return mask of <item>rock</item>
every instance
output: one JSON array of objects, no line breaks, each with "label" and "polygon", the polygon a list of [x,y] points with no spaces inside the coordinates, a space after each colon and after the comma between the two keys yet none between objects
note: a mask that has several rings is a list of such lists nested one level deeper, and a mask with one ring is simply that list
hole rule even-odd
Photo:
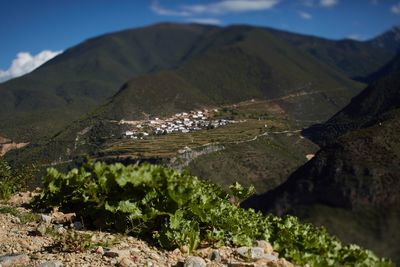
[{"label": "rock", "polygon": [[48,261],[43,263],[42,263],[37,267],[62,267],[63,265],[63,263],[59,261]]},{"label": "rock", "polygon": [[74,213],[69,213],[65,214],[62,212],[57,211],[53,211],[53,212],[51,215],[51,222],[57,224],[59,224],[72,223],[76,217],[76,214]]},{"label": "rock", "polygon": [[133,261],[126,257],[122,258],[118,264],[119,267],[137,267],[137,266]]},{"label": "rock", "polygon": [[57,224],[53,226],[53,228],[57,233],[62,234],[65,232],[66,232],[66,230],[63,226],[62,224]]},{"label": "rock", "polygon": [[47,227],[44,223],[40,223],[36,228],[34,231],[34,235],[35,234],[39,236],[45,236],[45,235],[47,231]]},{"label": "rock", "polygon": [[213,250],[209,255],[208,259],[209,258],[212,261],[220,262],[221,261],[221,257],[219,251],[217,250]]},{"label": "rock", "polygon": [[11,218],[11,222],[17,224],[21,224],[21,222],[20,218],[14,216]]},{"label": "rock", "polygon": [[51,223],[52,217],[48,215],[43,214],[39,215],[41,216],[41,221],[48,225]]},{"label": "rock", "polygon": [[110,258],[115,258],[119,256],[119,253],[114,251],[105,251],[103,255]]},{"label": "rock", "polygon": [[253,263],[237,262],[232,262],[228,264],[228,267],[255,267],[257,266]]},{"label": "rock", "polygon": [[208,263],[207,262],[206,267],[225,267],[228,265],[221,264],[223,263],[213,261],[213,262]]},{"label": "rock", "polygon": [[95,250],[95,253],[103,255],[104,253],[104,251],[103,247],[100,246],[96,248],[98,249]]},{"label": "rock", "polygon": [[21,254],[19,255],[8,255],[0,257],[0,266],[4,267],[21,266],[26,266],[28,265],[30,260],[27,254]]},{"label": "rock", "polygon": [[295,266],[291,263],[287,261],[283,258],[279,258],[281,259],[278,259],[274,261],[269,262],[267,266],[270,267],[293,267]]},{"label": "rock", "polygon": [[249,259],[256,260],[264,258],[264,249],[260,247],[251,247],[253,248],[247,247],[241,247],[235,250],[241,256],[244,258]]},{"label": "rock", "polygon": [[268,242],[264,240],[258,240],[254,242],[254,246],[257,247],[259,247],[264,248],[264,252],[267,253],[271,253],[273,252],[273,248],[271,244]]},{"label": "rock", "polygon": [[195,256],[190,256],[186,258],[184,262],[184,267],[206,267],[206,263],[203,258]]},{"label": "rock", "polygon": [[82,223],[78,221],[77,221],[73,223],[73,228],[77,230],[82,230],[84,227]]},{"label": "rock", "polygon": [[274,261],[278,260],[278,257],[274,255],[271,253],[265,253],[263,257],[263,259],[265,259],[269,261]]}]

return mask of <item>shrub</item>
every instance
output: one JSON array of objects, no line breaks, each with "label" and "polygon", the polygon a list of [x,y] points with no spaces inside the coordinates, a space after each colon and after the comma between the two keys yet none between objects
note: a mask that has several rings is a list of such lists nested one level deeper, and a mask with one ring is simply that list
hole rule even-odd
[{"label": "shrub", "polygon": [[0,157],[0,199],[6,199],[6,200],[10,198],[12,194],[17,193],[15,192],[26,190],[29,182],[33,180],[37,171],[37,166],[34,164],[23,166],[19,171],[13,170],[4,158]]},{"label": "shrub", "polygon": [[270,215],[265,216],[252,210],[244,210],[229,201],[233,199],[240,200],[248,196],[253,191],[242,187],[236,183],[232,186],[230,194],[224,192],[216,185],[202,182],[195,177],[159,166],[146,164],[125,166],[119,163],[111,165],[87,162],[80,169],[74,169],[67,173],[61,173],[52,168],[48,169],[47,174],[43,177],[44,189],[40,195],[35,198],[33,204],[38,208],[60,207],[65,210],[76,212],[86,220],[86,224],[97,220],[97,224],[115,228],[145,238],[150,237],[164,247],[171,248],[187,246],[190,252],[198,246],[208,245],[218,246],[225,245],[238,246],[251,245],[254,240],[268,240],[282,256],[298,264],[308,263],[312,266],[391,266],[390,262],[378,259],[372,252],[364,250],[354,245],[344,246],[334,237],[329,235],[324,228],[316,228],[309,224],[301,224],[296,217],[288,216],[283,218]]}]

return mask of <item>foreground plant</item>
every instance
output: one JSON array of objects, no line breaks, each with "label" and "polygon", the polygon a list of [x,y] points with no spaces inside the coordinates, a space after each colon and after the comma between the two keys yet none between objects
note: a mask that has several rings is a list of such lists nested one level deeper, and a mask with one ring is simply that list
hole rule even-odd
[{"label": "foreground plant", "polygon": [[0,157],[0,199],[8,200],[14,193],[22,191],[27,189],[28,183],[33,180],[38,170],[37,165],[33,164],[25,166],[23,166],[18,170],[12,169],[8,163],[4,158]]},{"label": "foreground plant", "polygon": [[329,235],[324,228],[316,228],[309,224],[301,224],[296,217],[288,216],[283,218],[270,215],[265,216],[252,210],[245,210],[237,207],[237,203],[231,203],[232,199],[240,200],[251,194],[252,190],[244,188],[236,183],[231,188],[230,194],[223,192],[218,186],[203,182],[192,176],[159,166],[146,164],[125,166],[119,163],[111,165],[88,162],[78,169],[74,169],[67,173],[61,173],[51,167],[43,178],[44,190],[33,201],[34,206],[41,208],[59,207],[65,211],[75,211],[79,217],[84,218],[86,225],[91,222],[98,226],[112,228],[146,238],[150,237],[165,248],[171,248],[187,246],[190,252],[200,245],[214,245],[249,246],[256,240],[268,240],[280,255],[297,264],[309,264],[313,266],[392,266],[390,262],[378,258],[371,252],[354,245],[344,246],[334,237]]}]

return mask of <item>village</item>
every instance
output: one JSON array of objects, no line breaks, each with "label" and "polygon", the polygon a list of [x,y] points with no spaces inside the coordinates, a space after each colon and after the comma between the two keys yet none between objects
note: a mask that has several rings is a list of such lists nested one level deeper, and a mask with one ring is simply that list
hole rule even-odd
[{"label": "village", "polygon": [[226,125],[230,123],[235,123],[235,121],[223,119],[213,120],[210,119],[213,112],[218,112],[217,108],[211,111],[206,109],[202,110],[178,113],[173,116],[165,119],[161,119],[157,117],[153,119],[137,121],[131,121],[123,120],[119,121],[119,125],[131,125],[129,130],[124,131],[123,135],[125,138],[138,139],[144,139],[149,136],[154,135],[163,135],[180,132],[183,133],[187,133],[204,129],[212,129]]}]

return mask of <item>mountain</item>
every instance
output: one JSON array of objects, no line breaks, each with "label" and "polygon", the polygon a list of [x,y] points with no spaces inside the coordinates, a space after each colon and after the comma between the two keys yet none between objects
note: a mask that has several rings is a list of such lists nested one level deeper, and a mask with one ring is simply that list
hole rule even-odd
[{"label": "mountain", "polygon": [[[295,48],[262,29],[246,26],[232,26],[211,31],[197,43],[197,49],[203,53],[193,52],[197,54],[179,67],[150,74],[143,74],[128,80],[108,102],[81,119],[76,121],[47,141],[40,144],[31,144],[23,149],[7,154],[8,160],[23,162],[35,159],[50,164],[68,162],[85,154],[102,159],[130,157],[134,160],[166,161],[176,156],[177,152],[186,146],[193,147],[196,142],[182,143],[179,148],[174,135],[163,137],[150,137],[155,139],[141,150],[135,149],[144,142],[124,139],[123,133],[129,128],[118,123],[122,120],[132,121],[158,117],[163,119],[176,113],[206,108],[215,109],[253,99],[262,103],[255,111],[261,114],[250,120],[248,116],[237,119],[250,121],[239,125],[234,129],[240,137],[229,141],[242,142],[244,138],[255,141],[263,131],[265,124],[273,125],[279,118],[277,114],[270,111],[273,107],[281,113],[282,120],[287,120],[286,124],[298,124],[269,131],[290,130],[297,133],[296,138],[268,138],[259,142],[260,148],[255,149],[252,144],[242,145],[248,153],[267,154],[256,164],[261,166],[276,155],[274,163],[270,165],[271,175],[262,176],[257,168],[252,167],[246,162],[241,163],[255,173],[248,174],[261,190],[268,189],[282,182],[283,174],[277,175],[283,169],[287,173],[306,161],[306,154],[312,153],[316,150],[298,136],[299,128],[316,121],[323,121],[348,103],[349,99],[359,91],[362,85],[351,80],[301,50]],[[159,153],[147,152],[159,140],[169,139],[174,141]],[[200,145],[216,142],[211,131],[199,131]],[[284,148],[296,144],[305,144],[300,153],[290,154]],[[196,164],[195,170],[204,174],[210,173],[206,163]],[[230,148],[233,144],[223,144],[229,154],[235,154],[238,147]],[[221,177],[212,177],[202,174],[203,178],[221,181]],[[227,140],[233,130],[224,132]],[[243,136],[242,132],[249,132],[249,136]],[[258,120],[267,114],[268,119]],[[228,183],[227,178],[222,183]]]},{"label": "mountain", "polygon": [[377,82],[373,83],[361,93],[352,99],[350,104],[326,122],[322,124],[317,124],[303,131],[303,134],[316,143],[322,146],[332,142],[339,136],[344,134],[352,130],[358,129],[367,126],[378,119],[382,114],[398,107],[400,100],[400,93],[398,90],[396,76],[400,74],[400,53],[385,66],[370,76],[370,79],[383,77]]},{"label": "mountain", "polygon": [[400,26],[394,26],[393,28],[378,36],[368,41],[367,43],[371,44],[376,47],[383,48],[383,49],[392,51],[396,53],[399,53],[400,49]]},{"label": "mountain", "polygon": [[193,53],[192,47],[204,33],[215,28],[208,26],[176,24],[159,24],[153,26],[107,34],[90,39],[69,49],[31,73],[19,78],[0,84],[0,124],[1,134],[13,139],[34,141],[40,138],[48,138],[74,120],[90,111],[116,93],[123,83],[139,74],[155,72],[160,69],[171,68],[180,64],[190,58]]},{"label": "mountain", "polygon": [[322,62],[342,72],[352,79],[356,79],[364,82],[366,77],[379,69],[390,61],[397,53],[400,46],[400,40],[398,37],[398,28],[394,28],[368,41],[359,41],[346,39],[335,41],[318,37],[297,34],[269,29],[278,36],[292,45],[310,54]]},{"label": "mountain", "polygon": [[[271,212],[279,214],[296,214],[305,220],[327,227],[330,232],[347,242],[355,242],[373,250],[382,256],[391,257],[395,262],[400,263],[400,251],[397,245],[400,240],[400,236],[397,228],[400,222],[400,135],[400,73],[398,72],[381,79],[354,98],[351,103],[334,117],[340,123],[346,120],[346,125],[356,125],[356,130],[349,131],[327,143],[315,156],[312,160],[301,167],[290,176],[287,181],[275,189],[264,194],[252,197],[243,203],[243,207],[251,207],[264,212]],[[342,125],[336,127],[341,130]]]},{"label": "mountain", "polygon": [[[162,23],[146,27],[107,34],[90,39],[69,49],[31,73],[19,78],[0,84],[0,135],[18,142],[34,142],[47,139],[75,120],[80,118],[98,106],[108,101],[127,81],[140,75],[156,73],[163,70],[174,70],[196,57],[239,40],[243,35],[233,33],[238,27],[221,27],[189,24]],[[242,28],[264,31],[269,35],[280,39],[294,47],[312,55],[322,62],[344,73],[349,77],[367,75],[377,70],[393,56],[393,51],[374,44],[354,41],[336,41],[250,26]],[[283,67],[291,62],[272,62]],[[352,70],[361,65],[364,69],[359,72]],[[280,51],[269,51],[276,55]],[[244,97],[234,96],[237,100]]]}]

